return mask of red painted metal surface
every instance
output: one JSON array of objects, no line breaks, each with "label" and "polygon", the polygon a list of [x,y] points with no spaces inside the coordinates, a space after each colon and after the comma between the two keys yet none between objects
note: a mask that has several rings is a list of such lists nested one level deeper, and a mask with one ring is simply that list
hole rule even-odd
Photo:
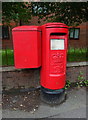
[{"label": "red painted metal surface", "polygon": [[13,28],[12,32],[13,36],[14,51],[14,55],[15,67],[18,68],[36,68],[41,66],[41,28],[37,26],[21,26]]},{"label": "red painted metal surface", "polygon": [[[52,90],[64,88],[66,79],[66,54],[67,50],[68,36],[68,26],[64,25],[66,24],[60,23],[49,23],[41,26],[42,30],[42,65],[40,78],[40,82],[41,86],[45,87],[43,88],[54,89]],[[51,40],[54,40],[52,39],[57,40],[64,40],[64,48],[62,49],[52,50],[51,47]]]}]

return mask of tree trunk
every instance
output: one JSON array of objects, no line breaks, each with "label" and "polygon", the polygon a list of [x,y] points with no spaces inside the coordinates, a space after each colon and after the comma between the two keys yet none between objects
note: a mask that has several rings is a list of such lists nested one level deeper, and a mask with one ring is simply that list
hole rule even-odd
[{"label": "tree trunk", "polygon": [[20,20],[19,25],[22,26],[22,20]]}]

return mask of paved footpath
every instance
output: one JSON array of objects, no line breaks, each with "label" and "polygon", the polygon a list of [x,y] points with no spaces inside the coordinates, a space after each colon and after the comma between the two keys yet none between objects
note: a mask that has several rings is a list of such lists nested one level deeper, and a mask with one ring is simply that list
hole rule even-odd
[{"label": "paved footpath", "polygon": [[[85,87],[83,88],[76,89],[78,88],[72,89],[67,91],[68,98],[67,99],[63,104],[56,106],[54,106],[52,107],[40,101],[40,105],[38,109],[39,110],[37,110],[34,112],[27,112],[19,110],[13,111],[12,111],[8,109],[6,109],[2,110],[2,114],[3,118],[45,118],[42,120],[46,120],[46,118],[84,118],[88,117],[86,115],[86,109],[88,106],[86,104],[86,95],[88,92],[87,92]],[[80,66],[84,66],[88,65],[88,62],[71,62],[73,63],[69,63],[68,62],[67,67]],[[0,72],[5,71],[11,71],[18,70],[13,67],[2,67],[4,68],[0,68]]]},{"label": "paved footpath", "polygon": [[39,107],[38,110],[37,109],[34,113],[30,112],[25,112],[20,110],[14,111],[10,111],[9,109],[3,110],[2,114],[3,118],[45,118],[42,120],[46,120],[48,118],[86,118],[86,93],[87,92],[85,87],[81,88],[75,88],[67,91],[68,98],[67,99],[64,103],[59,105],[55,106],[52,107],[42,102],[41,102]]}]

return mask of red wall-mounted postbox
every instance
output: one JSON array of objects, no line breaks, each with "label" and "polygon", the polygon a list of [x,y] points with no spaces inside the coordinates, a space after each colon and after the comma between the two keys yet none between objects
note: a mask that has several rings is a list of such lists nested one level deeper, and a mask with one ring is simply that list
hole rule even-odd
[{"label": "red wall-mounted postbox", "polygon": [[41,28],[38,26],[21,26],[13,28],[12,32],[13,36],[14,53],[14,57],[15,65],[16,68],[36,68],[41,66]]},{"label": "red wall-mounted postbox", "polygon": [[65,84],[66,74],[66,55],[67,49],[68,33],[68,28],[65,24],[61,23],[47,23],[49,24],[42,25],[42,61],[41,76],[40,83],[41,81],[41,86],[45,87],[44,88],[56,90],[59,89],[64,88]]}]

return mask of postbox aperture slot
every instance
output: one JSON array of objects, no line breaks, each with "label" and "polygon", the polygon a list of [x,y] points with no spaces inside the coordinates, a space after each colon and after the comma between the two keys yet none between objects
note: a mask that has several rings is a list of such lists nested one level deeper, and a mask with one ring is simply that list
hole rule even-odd
[{"label": "postbox aperture slot", "polygon": [[62,36],[66,35],[66,33],[51,33],[50,36]]},{"label": "postbox aperture slot", "polygon": [[65,48],[65,47],[64,43],[65,39],[50,39],[50,49],[53,50],[64,50]]}]

